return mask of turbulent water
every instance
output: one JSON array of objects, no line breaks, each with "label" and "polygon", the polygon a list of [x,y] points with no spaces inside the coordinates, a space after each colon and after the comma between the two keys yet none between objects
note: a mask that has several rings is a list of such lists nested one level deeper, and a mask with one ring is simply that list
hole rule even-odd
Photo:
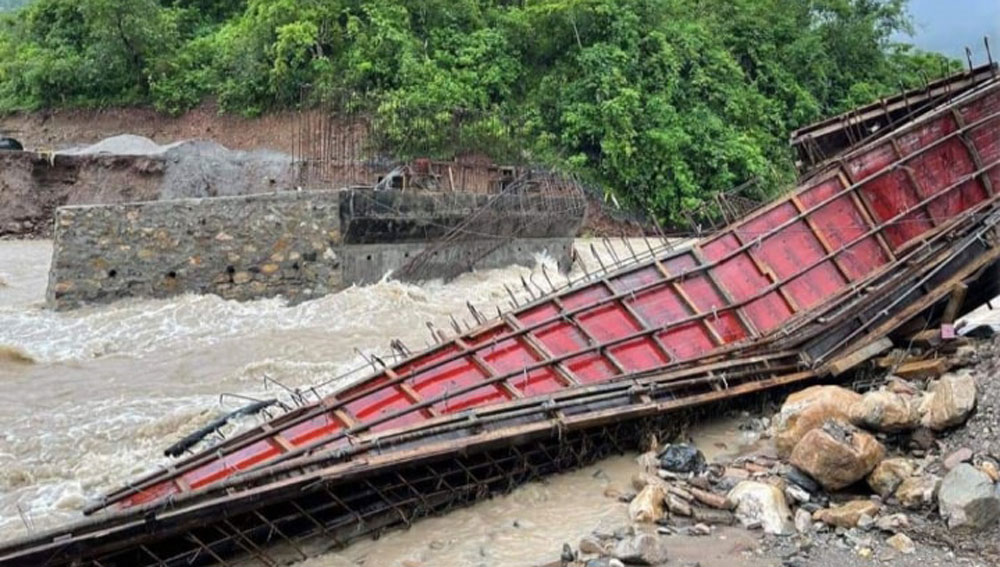
[{"label": "turbulent water", "polygon": [[[166,461],[161,451],[182,435],[247,402],[223,393],[262,397],[281,395],[281,387],[265,381],[265,376],[291,388],[321,384],[364,362],[357,351],[386,353],[390,339],[399,338],[413,350],[431,340],[425,322],[450,330],[450,313],[467,317],[466,300],[482,307],[509,302],[504,285],[521,289],[521,277],[546,287],[544,272],[518,267],[467,274],[450,283],[432,282],[417,286],[390,281],[353,289],[289,308],[279,299],[237,303],[210,296],[183,296],[168,300],[130,301],[66,313],[53,313],[42,308],[52,244],[46,242],[0,242],[0,541],[77,519],[88,500]],[[418,524],[414,529],[311,561],[313,567],[349,564],[368,558],[367,565],[402,565],[411,560],[434,565],[512,565],[552,560],[563,541],[577,541],[607,512],[602,487],[613,481],[624,487],[635,467],[624,457],[585,470],[519,489],[514,494]],[[540,258],[555,281],[554,262]],[[593,267],[590,244],[581,245]],[[547,526],[544,530],[522,529],[533,524]]]}]

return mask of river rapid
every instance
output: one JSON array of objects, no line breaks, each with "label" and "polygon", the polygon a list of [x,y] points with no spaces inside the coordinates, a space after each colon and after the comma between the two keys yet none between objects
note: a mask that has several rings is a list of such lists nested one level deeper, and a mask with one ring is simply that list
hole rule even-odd
[{"label": "river rapid", "polygon": [[[506,286],[521,290],[521,278],[547,286],[541,268],[514,267],[466,274],[449,283],[437,281],[416,285],[391,281],[355,288],[292,307],[277,299],[237,303],[210,296],[187,295],[165,300],[129,301],[59,314],[43,309],[51,247],[48,241],[4,241],[0,243],[0,542],[79,519],[88,500],[168,461],[161,451],[183,435],[246,403],[223,393],[269,398],[283,393],[267,377],[291,388],[319,385],[365,362],[358,351],[386,353],[390,339],[398,338],[414,350],[431,340],[426,323],[450,330],[450,314],[470,319],[465,304],[469,300],[482,309],[492,305],[509,306]],[[419,523],[410,530],[392,534],[308,561],[309,567],[367,564],[383,566],[536,565],[556,559],[563,542],[576,542],[607,516],[623,513],[603,492],[610,486],[625,490],[635,469],[633,456],[624,456],[521,488],[509,495]],[[600,263],[592,256],[594,249],[609,263],[603,244],[580,241],[577,246],[593,270]],[[538,258],[554,281],[557,273],[552,259]],[[248,418],[228,429],[255,424],[258,418]],[[617,256],[630,254],[619,241]]]}]

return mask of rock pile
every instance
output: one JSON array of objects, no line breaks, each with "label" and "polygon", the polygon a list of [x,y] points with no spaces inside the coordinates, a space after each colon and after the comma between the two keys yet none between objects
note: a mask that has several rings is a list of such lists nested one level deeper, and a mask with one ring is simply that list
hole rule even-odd
[{"label": "rock pile", "polygon": [[840,386],[814,386],[790,395],[771,421],[773,445],[727,462],[710,462],[691,444],[671,444],[638,458],[642,471],[632,478],[633,492],[617,496],[627,503],[632,526],[614,533],[596,533],[580,542],[581,556],[596,556],[583,565],[657,565],[665,562],[668,538],[653,535],[709,536],[721,526],[740,525],[796,544],[792,553],[783,556],[785,565],[796,565],[796,554],[808,552],[814,539],[824,537],[864,558],[886,559],[919,551],[911,521],[935,523],[954,533],[971,533],[1000,525],[1000,466],[990,452],[963,447],[945,453],[941,437],[949,435],[975,411],[978,391],[975,373],[968,368],[946,369],[975,361],[967,353],[948,362],[921,363],[917,376],[886,376],[878,388],[861,394]]}]

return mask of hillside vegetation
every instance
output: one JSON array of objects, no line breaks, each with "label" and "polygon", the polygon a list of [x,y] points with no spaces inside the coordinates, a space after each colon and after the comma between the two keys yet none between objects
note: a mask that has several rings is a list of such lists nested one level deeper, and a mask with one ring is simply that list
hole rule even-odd
[{"label": "hillside vegetation", "polygon": [[165,112],[178,113],[212,97],[224,111],[251,115],[299,105],[324,105],[343,111],[371,113],[385,144],[401,157],[424,154],[445,156],[460,149],[488,151],[497,158],[560,164],[613,191],[621,201],[669,217],[747,179],[758,178],[764,191],[781,186],[795,177],[786,137],[793,128],[959,68],[955,62],[890,42],[895,33],[909,29],[905,0],[44,0],[36,0],[20,11],[0,16],[0,112],[49,108],[150,104]]}]

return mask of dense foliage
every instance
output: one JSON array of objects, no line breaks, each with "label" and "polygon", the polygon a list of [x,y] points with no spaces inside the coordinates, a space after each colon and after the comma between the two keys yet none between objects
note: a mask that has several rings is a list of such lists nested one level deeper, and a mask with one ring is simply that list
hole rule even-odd
[{"label": "dense foliage", "polygon": [[0,22],[0,111],[65,106],[98,106],[151,103],[165,112],[180,112],[213,97],[225,111],[256,114],[273,108],[320,104],[372,113],[391,148],[403,157],[417,153],[446,154],[461,146],[491,151],[499,159],[521,158],[560,163],[613,190],[624,201],[669,216],[681,205],[693,206],[710,194],[755,177],[774,188],[793,176],[786,135],[795,127],[955,69],[955,62],[890,42],[891,36],[908,28],[904,0],[38,0]]}]

